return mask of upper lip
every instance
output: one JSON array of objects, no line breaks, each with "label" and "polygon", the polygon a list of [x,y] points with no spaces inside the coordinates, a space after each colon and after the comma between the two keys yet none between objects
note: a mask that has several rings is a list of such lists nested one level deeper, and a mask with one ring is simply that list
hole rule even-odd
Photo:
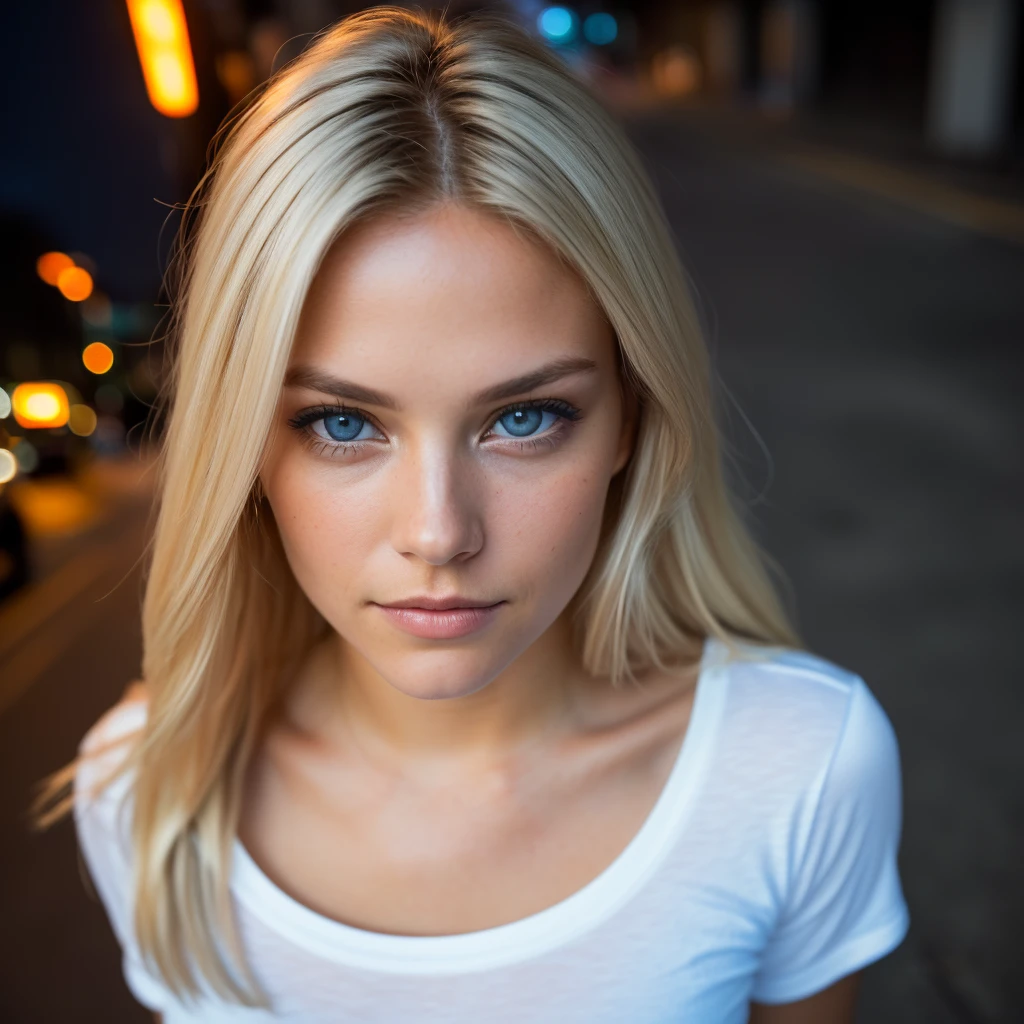
[{"label": "upper lip", "polygon": [[391,602],[382,603],[384,607],[403,608],[418,608],[430,610],[446,610],[456,608],[474,608],[489,607],[502,602],[474,599],[457,595],[441,597],[418,596]]}]

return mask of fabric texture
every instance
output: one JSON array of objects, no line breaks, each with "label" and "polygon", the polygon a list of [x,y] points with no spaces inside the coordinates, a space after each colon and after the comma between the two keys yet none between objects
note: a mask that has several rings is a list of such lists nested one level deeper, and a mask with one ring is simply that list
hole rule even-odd
[{"label": "fabric texture", "polygon": [[124,746],[95,753],[144,724],[146,705],[137,700],[116,705],[85,736],[76,787],[75,819],[84,858],[123,951],[125,980],[140,1003],[164,1014],[165,1024],[277,1021],[349,1024],[460,1024],[466,1022],[557,1024],[665,1024],[681,1021],[745,1024],[749,1002],[782,1003],[799,1000],[882,957],[902,942],[910,922],[896,864],[902,817],[899,751],[890,720],[862,678],[824,659],[795,650],[741,644],[740,659],[712,638],[706,646],[690,721],[672,771],[653,810],[629,845],[601,875],[559,904],[511,924],[459,936],[396,936],[356,929],[313,912],[276,887],[236,840],[231,881],[233,901],[248,960],[271,1003],[271,1011],[233,1007],[206,993],[197,1004],[179,1001],[144,963],[133,936],[130,841],[131,782],[127,774],[96,797],[92,787],[123,757]]}]

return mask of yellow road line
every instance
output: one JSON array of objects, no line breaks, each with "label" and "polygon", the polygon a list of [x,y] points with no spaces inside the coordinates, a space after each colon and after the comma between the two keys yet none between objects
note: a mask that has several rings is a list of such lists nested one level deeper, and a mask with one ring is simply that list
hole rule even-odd
[{"label": "yellow road line", "polygon": [[1024,205],[968,193],[925,176],[897,168],[862,157],[822,150],[803,149],[782,154],[784,162],[833,181],[881,196],[974,231],[1003,238],[1024,245]]}]

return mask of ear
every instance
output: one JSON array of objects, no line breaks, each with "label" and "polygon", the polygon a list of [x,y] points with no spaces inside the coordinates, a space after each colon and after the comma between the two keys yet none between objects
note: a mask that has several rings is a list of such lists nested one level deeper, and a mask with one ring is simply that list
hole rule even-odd
[{"label": "ear", "polygon": [[639,426],[640,408],[639,400],[634,390],[625,383],[620,383],[620,394],[622,414],[622,427],[620,433],[619,444],[613,469],[613,476],[622,470],[630,460],[634,450]]}]

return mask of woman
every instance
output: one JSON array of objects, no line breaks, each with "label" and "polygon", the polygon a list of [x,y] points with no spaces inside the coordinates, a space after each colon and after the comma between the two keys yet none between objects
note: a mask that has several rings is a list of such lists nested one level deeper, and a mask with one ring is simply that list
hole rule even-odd
[{"label": "woman", "polygon": [[85,857],[123,949],[127,982],[140,1001],[172,1021],[347,1021],[797,1022],[852,1020],[857,973],[900,943],[908,922],[895,861],[901,821],[898,749],[886,716],[859,676],[800,650],[764,567],[724,488],[711,406],[708,361],[663,214],[636,157],[616,125],[556,58],[513,26],[487,17],[456,22],[380,7],[339,23],[275,78],[234,124],[200,193],[178,314],[172,408],[162,456],[161,501],[144,604],[144,681],[90,731],[73,771],[75,816]]}]

